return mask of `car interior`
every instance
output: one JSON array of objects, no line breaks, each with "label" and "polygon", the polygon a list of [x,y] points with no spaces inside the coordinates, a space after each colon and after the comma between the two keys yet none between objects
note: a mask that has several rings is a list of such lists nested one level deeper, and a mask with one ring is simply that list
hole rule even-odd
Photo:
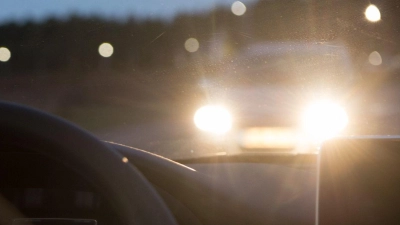
[{"label": "car interior", "polygon": [[[2,224],[94,224],[123,224],[127,223],[158,224],[315,224],[374,224],[378,223],[393,224],[398,220],[397,207],[399,202],[397,190],[400,185],[396,168],[399,164],[397,148],[400,142],[396,139],[360,138],[329,140],[322,148],[320,154],[301,154],[290,157],[282,155],[270,156],[249,154],[236,156],[213,156],[183,160],[176,162],[146,151],[118,144],[100,141],[89,133],[62,119],[34,109],[3,101],[0,105],[0,130],[2,138],[1,158],[1,212]],[[27,219],[23,218],[57,218],[61,221],[47,221],[43,219]],[[25,126],[28,123],[42,126]]]},{"label": "car interior", "polygon": [[[282,224],[294,223],[308,224],[314,220],[315,200],[315,156],[309,155],[295,157],[275,156],[208,157],[194,160],[189,159],[176,162],[142,150],[112,143],[101,142],[86,132],[59,118],[28,108],[8,103],[1,103],[1,122],[3,142],[1,170],[2,210],[7,216],[6,224],[17,218],[74,218],[95,220],[100,224],[132,222],[153,223],[167,224],[168,219],[171,223],[188,224],[263,224],[267,223]],[[42,125],[25,127],[28,121]],[[122,198],[120,202],[115,202],[117,198]],[[99,169],[102,174],[96,174]],[[144,187],[138,186],[141,182]]]},{"label": "car interior", "polygon": [[129,225],[133,224],[194,225],[382,225],[400,225],[400,97],[400,34],[397,29],[399,2],[391,0],[329,0],[325,1],[307,0],[266,1],[262,0],[209,0],[197,1],[175,0],[87,0],[83,1],[13,0],[0,3],[0,225]]}]

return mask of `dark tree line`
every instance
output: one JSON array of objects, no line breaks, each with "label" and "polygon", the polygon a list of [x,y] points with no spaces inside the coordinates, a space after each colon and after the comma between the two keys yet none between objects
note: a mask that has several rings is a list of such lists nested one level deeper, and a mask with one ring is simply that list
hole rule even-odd
[{"label": "dark tree line", "polygon": [[[381,1],[376,3],[381,9],[383,18],[381,23],[371,24],[365,20],[363,12],[370,2],[365,0],[347,1],[316,1],[282,0],[280,1],[260,1],[247,7],[247,12],[242,16],[234,16],[228,8],[220,8],[201,14],[180,14],[171,22],[156,19],[142,20],[132,17],[124,22],[106,20],[100,17],[82,17],[73,15],[67,20],[52,18],[40,23],[27,22],[23,24],[8,23],[0,26],[0,46],[5,46],[11,50],[13,56],[9,62],[0,64],[0,74],[13,75],[39,73],[84,73],[106,67],[114,71],[126,71],[183,67],[198,63],[211,64],[215,58],[209,56],[220,51],[222,58],[231,56],[247,45],[265,41],[307,41],[323,43],[339,42],[348,46],[356,61],[373,50],[384,50],[395,53],[400,49],[397,39],[400,35],[398,21],[400,17],[396,10],[398,3],[394,1]],[[99,45],[104,42],[110,42],[114,47],[114,55],[107,59],[101,58],[97,51]],[[196,38],[200,44],[199,50],[193,54],[184,50],[184,41],[191,37]],[[180,63],[181,58],[186,59]]]}]

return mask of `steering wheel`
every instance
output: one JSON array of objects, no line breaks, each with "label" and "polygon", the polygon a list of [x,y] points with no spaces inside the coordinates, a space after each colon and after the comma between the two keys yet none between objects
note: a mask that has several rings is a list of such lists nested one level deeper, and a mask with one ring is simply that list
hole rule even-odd
[{"label": "steering wheel", "polygon": [[108,146],[86,131],[61,118],[27,107],[11,103],[4,102],[0,102],[0,141],[6,144],[16,145],[35,150],[56,160],[64,164],[68,167],[76,171],[87,179],[103,193],[104,197],[108,199],[110,203],[115,209],[123,224],[160,224],[173,225],[177,224],[171,213],[161,198],[152,186],[141,173],[120,154]]}]

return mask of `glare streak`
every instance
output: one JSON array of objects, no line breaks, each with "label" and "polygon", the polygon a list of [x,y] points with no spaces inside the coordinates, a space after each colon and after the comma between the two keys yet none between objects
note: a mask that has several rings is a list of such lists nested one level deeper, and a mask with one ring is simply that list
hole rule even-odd
[{"label": "glare streak", "polygon": [[320,190],[320,172],[321,154],[318,154],[317,157],[317,163],[316,168],[317,168],[316,185],[316,200],[315,221],[315,225],[319,225],[319,208]]}]

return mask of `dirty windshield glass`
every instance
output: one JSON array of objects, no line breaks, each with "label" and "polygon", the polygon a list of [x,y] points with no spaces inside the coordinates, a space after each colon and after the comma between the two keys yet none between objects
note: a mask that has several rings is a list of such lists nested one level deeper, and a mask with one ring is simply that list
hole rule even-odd
[{"label": "dirty windshield glass", "polygon": [[317,1],[209,0],[205,1],[161,0],[67,1],[16,0],[2,2],[0,12],[0,92],[1,100],[28,105],[62,117],[87,129],[101,139],[143,149],[172,159],[197,157],[212,154],[225,154],[287,152],[313,152],[320,142],[339,135],[392,135],[400,133],[399,80],[400,58],[399,33],[396,28],[400,3],[393,1]]}]

